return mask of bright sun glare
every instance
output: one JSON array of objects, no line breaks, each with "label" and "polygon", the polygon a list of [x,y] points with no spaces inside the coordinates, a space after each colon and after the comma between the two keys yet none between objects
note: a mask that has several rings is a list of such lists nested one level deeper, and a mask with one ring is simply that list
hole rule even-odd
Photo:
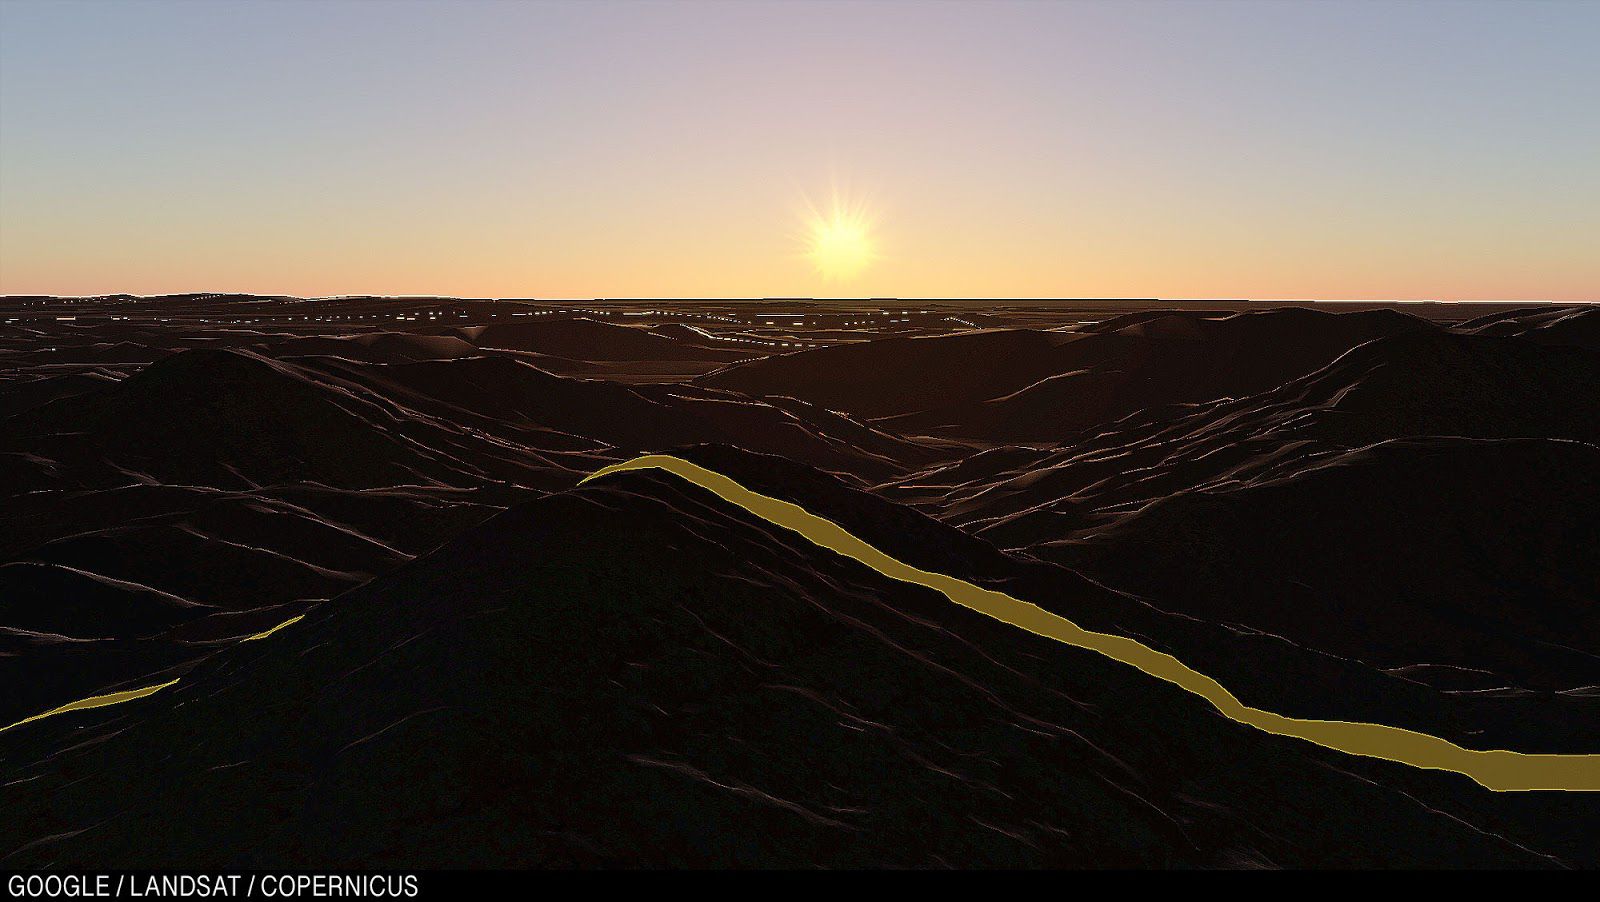
[{"label": "bright sun glare", "polygon": [[871,231],[872,222],[862,205],[849,203],[835,191],[830,211],[826,214],[819,212],[814,205],[807,204],[807,253],[821,275],[830,280],[847,280],[860,274],[876,257]]}]

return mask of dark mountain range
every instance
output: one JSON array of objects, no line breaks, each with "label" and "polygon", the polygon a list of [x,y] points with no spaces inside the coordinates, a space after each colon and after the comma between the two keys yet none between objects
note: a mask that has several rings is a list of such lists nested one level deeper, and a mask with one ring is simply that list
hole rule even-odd
[{"label": "dark mountain range", "polygon": [[[1583,791],[1494,792],[1461,774],[1349,754],[1230,721],[1205,701],[1133,666],[1008,625],[834,553],[669,474],[633,471],[578,485],[585,474],[639,454],[669,452],[817,515],[911,566],[1021,598],[1090,630],[1130,638],[1212,677],[1244,704],[1296,718],[1395,725],[1475,749],[1600,756],[1600,426],[1600,365],[1592,308],[1287,309],[943,307],[885,312],[848,306],[714,303],[584,307],[447,299],[189,297],[9,300],[0,315],[0,868],[370,868],[560,866],[818,867],[1599,867],[1600,797]],[[116,704],[58,712],[79,699],[161,686]]]}]

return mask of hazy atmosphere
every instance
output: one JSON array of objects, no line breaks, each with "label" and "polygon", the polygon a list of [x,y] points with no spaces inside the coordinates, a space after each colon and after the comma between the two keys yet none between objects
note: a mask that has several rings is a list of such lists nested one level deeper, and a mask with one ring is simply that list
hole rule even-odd
[{"label": "hazy atmosphere", "polygon": [[1597,3],[620,3],[420,2],[352,3],[2,2],[0,81],[0,289],[7,293],[238,291],[322,296],[355,293],[570,297],[904,296],[1591,299],[1600,291],[1600,116]]}]

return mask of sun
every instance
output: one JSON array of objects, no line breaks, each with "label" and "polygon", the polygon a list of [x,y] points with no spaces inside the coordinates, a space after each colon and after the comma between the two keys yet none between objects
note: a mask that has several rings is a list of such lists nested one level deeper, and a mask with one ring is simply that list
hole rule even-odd
[{"label": "sun", "polygon": [[864,206],[858,203],[852,204],[835,191],[830,209],[825,215],[813,205],[807,204],[807,255],[825,279],[840,281],[851,279],[861,274],[877,257],[872,232],[872,221]]},{"label": "sun", "polygon": [[874,257],[866,223],[844,217],[836,216],[827,220],[814,223],[812,229],[810,254],[819,272],[826,278],[840,280],[852,278],[860,274]]}]

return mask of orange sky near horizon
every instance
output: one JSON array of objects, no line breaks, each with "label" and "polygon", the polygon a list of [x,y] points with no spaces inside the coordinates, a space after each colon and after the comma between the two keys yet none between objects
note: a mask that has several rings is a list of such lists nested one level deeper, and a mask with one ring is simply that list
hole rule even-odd
[{"label": "orange sky near horizon", "polygon": [[[1234,3],[387,4],[381,17],[367,4],[16,3],[0,15],[0,294],[232,292],[317,297],[351,294],[516,297],[1127,297],[1301,299],[1594,300],[1600,297],[1600,120],[1600,64],[1578,36],[1600,24],[1600,5]],[[846,248],[853,264],[819,271],[805,210],[838,192],[864,213],[871,248]]]}]

